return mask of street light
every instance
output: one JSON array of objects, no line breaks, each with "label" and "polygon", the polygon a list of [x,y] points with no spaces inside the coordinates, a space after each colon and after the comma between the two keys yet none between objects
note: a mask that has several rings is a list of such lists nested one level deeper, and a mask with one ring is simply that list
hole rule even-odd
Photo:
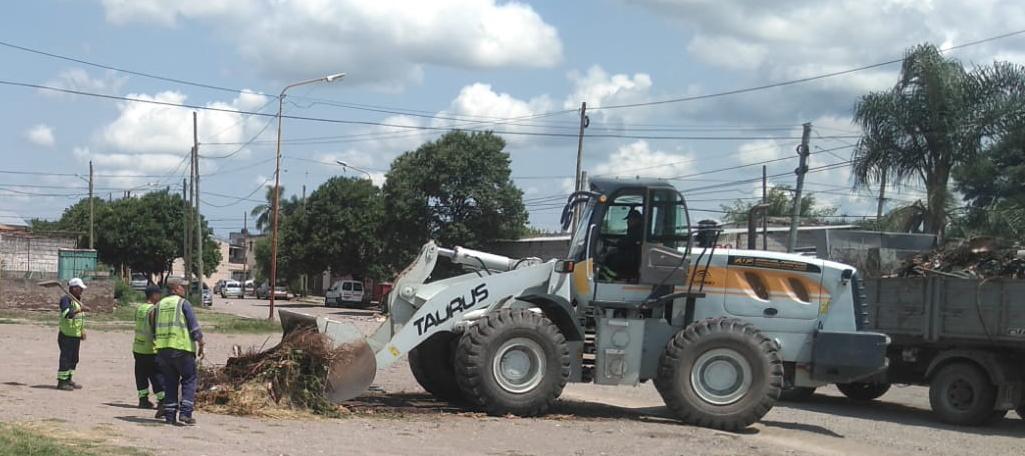
[{"label": "street light", "polygon": [[279,96],[279,108],[277,116],[278,121],[277,132],[276,159],[274,195],[272,210],[271,269],[269,289],[269,315],[268,319],[273,320],[275,299],[277,247],[279,215],[280,189],[282,119],[283,103],[286,93],[290,88],[313,83],[324,82],[328,83],[338,81],[345,77],[347,73],[338,73],[294,83],[284,87]]},{"label": "street light", "polygon": [[344,161],[336,160],[336,163],[344,168],[351,169],[365,174],[370,181],[374,180],[370,172],[364,169],[357,167],[351,165]]}]

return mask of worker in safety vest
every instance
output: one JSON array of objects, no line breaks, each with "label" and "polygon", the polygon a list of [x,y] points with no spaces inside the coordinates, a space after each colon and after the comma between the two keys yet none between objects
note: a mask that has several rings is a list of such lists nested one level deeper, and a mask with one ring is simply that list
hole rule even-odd
[{"label": "worker in safety vest", "polygon": [[161,405],[165,397],[163,383],[156,359],[156,352],[153,329],[150,324],[150,316],[156,304],[161,300],[162,292],[159,287],[151,284],[145,291],[147,301],[141,304],[136,308],[135,321],[135,335],[132,349],[135,362],[134,372],[139,402],[138,407],[144,409],[152,409],[155,405],[149,401],[149,392],[151,385],[158,402],[158,413],[163,410]]},{"label": "worker in safety vest", "polygon": [[[197,319],[191,305],[185,298],[185,285],[181,279],[173,278],[167,280],[167,287],[170,295],[160,300],[151,314],[151,326],[154,331],[158,362],[164,381],[165,397],[163,405],[163,417],[168,424],[194,425],[193,411],[197,380],[197,356],[203,356],[204,346],[203,336]],[[179,397],[179,386],[182,392]]]},{"label": "worker in safety vest", "polygon": [[84,315],[87,309],[83,306],[81,301],[83,291],[87,288],[81,278],[72,278],[68,283],[68,295],[63,296],[59,302],[60,312],[58,343],[60,352],[57,379],[57,389],[67,391],[81,389],[80,385],[72,380],[79,360],[80,342],[86,339],[84,327]]}]

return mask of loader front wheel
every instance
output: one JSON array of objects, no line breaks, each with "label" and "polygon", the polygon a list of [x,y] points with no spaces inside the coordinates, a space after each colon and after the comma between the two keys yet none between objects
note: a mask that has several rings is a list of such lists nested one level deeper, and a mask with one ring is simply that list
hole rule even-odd
[{"label": "loader front wheel", "polygon": [[454,366],[454,349],[458,339],[455,334],[448,332],[439,332],[430,337],[408,353],[408,361],[412,372],[419,385],[429,393],[439,399],[450,402],[458,402],[462,400],[462,393],[456,381]]},{"label": "loader front wheel", "polygon": [[562,392],[570,373],[570,356],[564,337],[555,325],[543,315],[526,309],[504,309],[485,316],[469,327],[460,339],[456,349],[455,364],[457,380],[464,397],[481,407],[490,415],[538,416],[545,413]]},{"label": "loader front wheel", "polygon": [[669,408],[685,423],[730,431],[736,431],[747,427],[762,418],[774,405],[780,396],[784,380],[784,371],[777,344],[763,335],[752,325],[733,318],[712,318],[693,323],[676,334],[669,342],[661,358],[654,384]]}]

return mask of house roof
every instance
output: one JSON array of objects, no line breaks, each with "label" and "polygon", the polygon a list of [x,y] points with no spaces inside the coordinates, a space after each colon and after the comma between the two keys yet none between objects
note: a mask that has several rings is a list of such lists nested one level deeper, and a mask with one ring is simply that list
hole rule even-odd
[{"label": "house roof", "polygon": [[11,211],[4,210],[0,210],[0,226],[15,227],[22,227],[27,228],[30,226],[27,221],[17,214]]}]

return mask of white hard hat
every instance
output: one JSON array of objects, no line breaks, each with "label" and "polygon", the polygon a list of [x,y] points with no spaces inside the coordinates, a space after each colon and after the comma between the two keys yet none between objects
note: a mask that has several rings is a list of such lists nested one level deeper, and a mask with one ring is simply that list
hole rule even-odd
[{"label": "white hard hat", "polygon": [[84,283],[81,278],[76,278],[69,279],[68,286],[69,288],[74,287],[78,287],[82,289],[83,290],[87,289],[87,287]]}]

